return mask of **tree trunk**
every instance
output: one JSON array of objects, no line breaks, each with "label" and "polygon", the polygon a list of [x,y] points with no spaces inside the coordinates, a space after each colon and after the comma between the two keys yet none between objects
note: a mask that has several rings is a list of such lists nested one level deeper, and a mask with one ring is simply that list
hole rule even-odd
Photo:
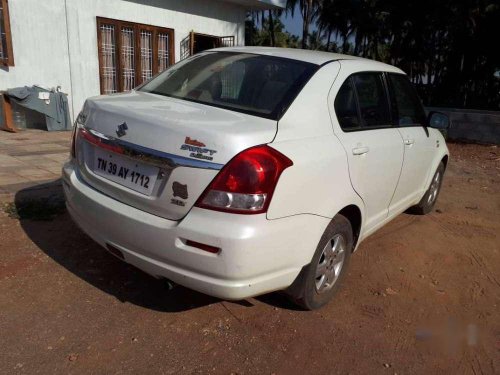
[{"label": "tree trunk", "polygon": [[314,42],[315,42],[315,49],[318,50],[320,49],[321,45],[320,40],[321,42],[321,35],[323,34],[324,26],[320,24],[317,30],[316,34],[316,38]]},{"label": "tree trunk", "polygon": [[303,25],[302,44],[302,48],[306,50],[308,43],[309,31],[309,27],[311,22],[312,12],[312,1],[314,0],[308,0],[305,4],[305,8],[303,11]]},{"label": "tree trunk", "polygon": [[359,57],[361,49],[362,45],[362,38],[358,32],[356,32],[354,39],[354,55]]},{"label": "tree trunk", "polygon": [[276,44],[275,39],[275,33],[274,22],[273,17],[272,10],[269,10],[269,30],[271,45],[271,47],[275,47]]},{"label": "tree trunk", "polygon": [[349,43],[348,41],[351,34],[349,31],[347,32],[342,34],[343,42],[342,49],[342,53],[346,54],[350,52],[349,49]]}]

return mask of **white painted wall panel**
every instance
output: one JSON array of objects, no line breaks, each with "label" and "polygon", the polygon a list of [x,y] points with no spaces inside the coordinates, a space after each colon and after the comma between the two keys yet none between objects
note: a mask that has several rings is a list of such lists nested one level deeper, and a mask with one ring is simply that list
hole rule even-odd
[{"label": "white painted wall panel", "polygon": [[65,92],[70,93],[70,69],[68,51],[64,0],[15,0],[9,2],[12,39],[15,63],[15,67],[0,67],[0,90],[19,86],[39,84],[50,88],[60,85]]},{"label": "white painted wall panel", "polygon": [[86,98],[100,94],[96,17],[103,17],[138,23],[171,28],[175,30],[175,60],[179,61],[180,49],[180,41],[192,31],[220,36],[234,35],[236,45],[244,45],[244,32],[245,8],[228,2],[209,0],[28,0],[9,1],[10,8],[15,67],[0,68],[0,90],[18,86],[37,84],[52,87],[61,85],[64,92],[69,93],[73,116],[77,114]]}]

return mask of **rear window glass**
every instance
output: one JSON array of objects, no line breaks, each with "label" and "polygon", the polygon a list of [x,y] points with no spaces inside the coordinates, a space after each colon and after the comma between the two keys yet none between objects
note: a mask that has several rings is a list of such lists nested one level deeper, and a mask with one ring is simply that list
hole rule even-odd
[{"label": "rear window glass", "polygon": [[314,64],[289,59],[242,53],[220,52],[209,52],[192,57],[173,66],[141,87],[140,91],[187,100],[237,111],[272,119],[279,119],[318,67]]}]

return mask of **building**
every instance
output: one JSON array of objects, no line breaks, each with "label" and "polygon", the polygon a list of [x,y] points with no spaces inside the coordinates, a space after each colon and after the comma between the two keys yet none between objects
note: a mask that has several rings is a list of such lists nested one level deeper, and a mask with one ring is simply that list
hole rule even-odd
[{"label": "building", "polygon": [[287,0],[35,0],[0,0],[0,91],[14,87],[37,84],[46,87],[60,87],[63,92],[68,93],[70,111],[73,117],[77,114],[87,97],[129,90],[181,59],[199,51],[219,46],[245,45],[245,13],[250,10],[263,10],[284,7]]}]

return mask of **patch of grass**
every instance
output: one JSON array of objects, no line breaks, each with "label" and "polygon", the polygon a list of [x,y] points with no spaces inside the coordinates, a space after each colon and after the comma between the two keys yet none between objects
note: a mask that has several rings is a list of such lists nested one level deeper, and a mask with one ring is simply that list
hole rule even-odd
[{"label": "patch of grass", "polygon": [[21,200],[23,201],[9,202],[2,207],[4,212],[10,217],[15,219],[22,220],[49,221],[61,214],[65,211],[65,204],[63,199],[59,197],[48,197],[50,198],[29,199]]}]

